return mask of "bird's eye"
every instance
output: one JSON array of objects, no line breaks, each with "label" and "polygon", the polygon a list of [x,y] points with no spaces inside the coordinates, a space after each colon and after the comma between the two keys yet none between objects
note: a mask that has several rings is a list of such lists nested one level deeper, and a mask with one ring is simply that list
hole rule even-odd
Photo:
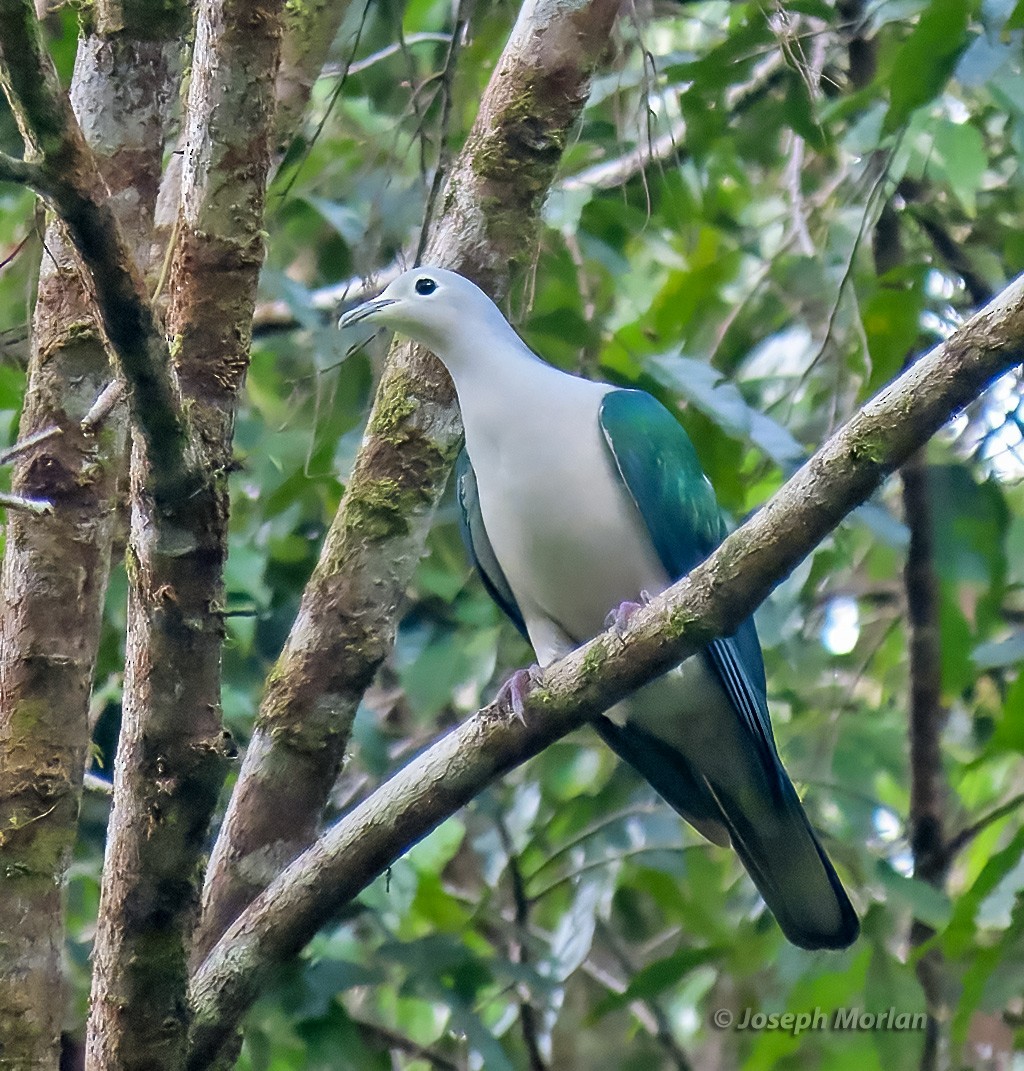
[{"label": "bird's eye", "polygon": [[436,290],[437,285],[435,281],[428,277],[421,277],[416,282],[414,288],[417,294],[424,295],[428,295],[432,293]]}]

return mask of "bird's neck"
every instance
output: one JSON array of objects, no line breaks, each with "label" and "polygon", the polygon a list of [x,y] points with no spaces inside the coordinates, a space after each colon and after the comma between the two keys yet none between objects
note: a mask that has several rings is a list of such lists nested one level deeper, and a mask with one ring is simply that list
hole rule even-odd
[{"label": "bird's neck", "polygon": [[464,331],[443,350],[441,356],[454,382],[462,408],[470,412],[490,410],[497,405],[507,412],[511,406],[524,402],[541,389],[546,380],[563,374],[538,359],[503,318],[496,323],[481,324]]},{"label": "bird's neck", "polygon": [[503,320],[504,331],[481,333],[467,332],[443,358],[456,387],[465,430],[467,448],[475,465],[513,453],[520,448],[523,434],[543,436],[562,420],[562,410],[579,392],[592,386],[546,363],[536,356]]}]

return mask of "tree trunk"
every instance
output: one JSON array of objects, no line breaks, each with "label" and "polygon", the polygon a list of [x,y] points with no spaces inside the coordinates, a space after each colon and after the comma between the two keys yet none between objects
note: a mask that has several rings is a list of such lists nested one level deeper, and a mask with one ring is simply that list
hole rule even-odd
[{"label": "tree trunk", "polygon": [[[15,494],[53,502],[49,517],[9,514],[0,597],[0,843],[0,1067],[55,1068],[65,1008],[63,971],[64,881],[75,834],[89,740],[88,708],[109,568],[116,486],[124,471],[126,413],[119,407],[94,431],[83,430],[82,421],[114,373],[78,260],[59,221],[47,226],[33,326],[28,388],[20,430],[21,439],[55,427],[62,433],[21,455],[12,475]],[[141,256],[147,251],[164,144],[165,111],[176,90],[182,12],[160,6],[108,35],[101,7],[96,32],[81,40],[70,95],[86,139],[95,154],[120,223]]]},{"label": "tree trunk", "polygon": [[263,254],[263,207],[272,129],[274,76],[278,62],[281,10],[280,0],[211,0],[200,5],[186,118],[177,237],[171,269],[168,324],[173,360],[201,480],[191,495],[170,498],[154,496],[152,458],[137,442],[132,461],[132,530],[129,551],[129,619],[124,711],[96,943],[86,1065],[95,1071],[176,1069],[182,1065],[188,1026],[187,969],[210,819],[222,782],[228,749],[221,722],[220,665],[224,610],[222,570],[227,548],[228,492],[235,406],[248,364],[251,320]]}]

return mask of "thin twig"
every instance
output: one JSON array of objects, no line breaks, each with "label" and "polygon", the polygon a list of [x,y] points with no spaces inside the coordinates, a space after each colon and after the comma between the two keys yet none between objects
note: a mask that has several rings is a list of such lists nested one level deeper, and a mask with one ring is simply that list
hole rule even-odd
[{"label": "thin twig", "polygon": [[680,145],[686,130],[686,124],[681,121],[676,123],[666,132],[653,139],[647,139],[624,155],[594,165],[564,179],[557,188],[565,191],[614,189],[624,184],[651,164],[678,155],[681,161],[685,154]]},{"label": "thin twig", "polygon": [[329,99],[326,108],[293,171],[283,190],[278,195],[281,202],[286,200],[306,163],[340,97],[346,83],[350,67],[360,43],[371,5],[370,0],[366,0],[345,69]]},{"label": "thin twig", "polygon": [[19,456],[44,443],[63,434],[62,429],[56,426],[52,426],[20,440],[5,450],[0,452],[0,465],[6,465]]},{"label": "thin twig", "polygon": [[[401,41],[393,43],[358,61],[349,64],[347,68],[348,76],[355,75],[388,58],[402,51],[403,47],[423,43],[450,43],[453,35],[441,32],[419,32],[402,37]],[[345,72],[340,64],[328,64],[321,70],[320,78],[339,77]]]},{"label": "thin twig", "polygon": [[593,822],[564,844],[554,851],[525,877],[528,882],[535,880],[537,876],[582,843],[612,826],[633,817],[655,813],[662,808],[663,804],[652,802],[627,807]]},{"label": "thin twig", "polygon": [[15,247],[0,263],[0,272],[9,265],[17,258],[33,235],[34,232],[30,231],[30,233],[24,236]]},{"label": "thin twig", "polygon": [[40,165],[34,162],[20,160],[5,154],[0,153],[0,181],[4,181],[33,187],[40,192],[46,187],[44,173]]},{"label": "thin twig", "polygon": [[95,774],[88,772],[84,774],[83,786],[85,790],[112,798],[113,794],[113,783]]},{"label": "thin twig", "polygon": [[632,848],[591,861],[555,879],[530,896],[530,900],[534,903],[542,899],[561,886],[575,881],[586,873],[649,854],[702,851],[710,846],[709,841],[684,845],[677,843],[655,844]]},{"label": "thin twig", "polygon": [[30,513],[36,515],[45,515],[52,514],[54,509],[53,505],[49,500],[33,499],[4,492],[0,492],[0,507]]},{"label": "thin twig", "polygon": [[[681,1049],[672,1031],[668,1017],[658,1002],[651,997],[647,997],[640,1001],[634,1001],[645,1008],[653,1021],[654,1029],[652,1033],[655,1039],[661,1046],[677,1071],[693,1071],[693,1066],[685,1052]],[[629,977],[635,977],[637,968],[612,930],[603,920],[598,919],[597,925],[602,938],[609,950]]]},{"label": "thin twig", "polygon": [[441,78],[442,111],[438,131],[438,157],[426,203],[424,217],[414,263],[419,265],[430,235],[435,206],[443,183],[450,167],[450,154],[447,146],[453,101],[452,86],[459,49],[466,32],[472,12],[474,0],[459,0],[455,26],[449,43]]},{"label": "thin twig", "polygon": [[165,251],[159,276],[153,288],[150,301],[156,303],[166,284],[177,241],[180,223],[180,216],[176,215],[169,235],[167,239]]},{"label": "thin twig", "polygon": [[125,396],[127,388],[126,383],[122,378],[117,378],[107,384],[81,422],[81,427],[84,432],[92,434],[101,426],[116,406]]},{"label": "thin twig", "polygon": [[[525,885],[519,863],[518,855],[507,827],[499,813],[495,819],[497,831],[508,860],[507,867],[512,887],[516,937],[510,944],[509,954],[512,962],[525,966],[530,962],[528,945],[530,901],[526,894]],[[521,984],[517,988],[519,999],[521,1028],[531,1071],[550,1071],[541,1051],[536,1013],[530,999],[531,995],[525,985]]]},{"label": "thin twig", "polygon": [[352,1022],[364,1036],[390,1049],[399,1050],[416,1059],[425,1061],[441,1071],[463,1071],[462,1066],[429,1046],[419,1044],[411,1038],[388,1027],[362,1019],[352,1017]]},{"label": "thin twig", "polygon": [[959,831],[948,840],[945,846],[945,854],[949,863],[976,837],[989,826],[1012,813],[1024,804],[1024,793],[1020,793],[986,813],[970,825]]}]

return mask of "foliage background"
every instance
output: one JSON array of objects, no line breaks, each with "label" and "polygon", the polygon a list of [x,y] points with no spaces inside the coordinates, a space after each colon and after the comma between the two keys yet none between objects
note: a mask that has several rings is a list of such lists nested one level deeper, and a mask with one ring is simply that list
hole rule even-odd
[{"label": "foliage background", "polygon": [[[758,613],[779,748],[864,918],[864,937],[847,952],[808,954],[786,945],[734,856],[703,842],[588,732],[552,746],[414,849],[324,931],[248,1017],[244,1068],[781,1068],[916,1066],[921,1032],[743,1032],[713,1028],[714,1009],[796,1012],[841,1007],[924,1009],[909,937],[913,918],[936,930],[945,1059],[955,1066],[1024,1067],[1024,836],[1020,822],[1024,736],[1024,501],[1018,381],[1003,381],[928,448],[940,609],[947,836],[966,830],[943,889],[915,880],[906,824],[911,776],[907,755],[908,634],[901,572],[907,540],[896,481],[824,543]],[[799,460],[884,382],[1024,267],[1022,12],[1007,2],[802,0],[781,6],[717,1],[629,5],[548,204],[535,261],[507,309],[532,347],[563,368],[652,391],[680,414],[727,512],[738,521],[769,497]],[[383,352],[378,339],[352,353],[333,327],[341,280],[371,277],[411,258],[437,169],[461,144],[518,6],[477,4],[454,70],[443,72],[455,12],[446,0],[354,4],[334,45],[302,134],[291,146],[268,195],[269,254],[246,399],[238,418],[233,489],[224,715],[244,745],[266,673],[280,649],[353,461]],[[478,706],[529,652],[470,574],[448,497],[416,574],[395,650],[357,716],[352,748],[331,805],[343,811],[438,732]],[[41,249],[31,195],[3,189],[0,242],[11,258],[0,275],[0,433],[13,442],[24,385],[19,356]],[[88,792],[72,881],[69,958],[78,993],[70,1034],[82,1032],[107,800]],[[107,778],[119,720],[126,579],[114,573],[97,676],[94,773]],[[53,53],[66,80],[75,54],[76,17],[67,9],[51,20]],[[17,152],[16,130],[4,115],[3,147]]]}]

